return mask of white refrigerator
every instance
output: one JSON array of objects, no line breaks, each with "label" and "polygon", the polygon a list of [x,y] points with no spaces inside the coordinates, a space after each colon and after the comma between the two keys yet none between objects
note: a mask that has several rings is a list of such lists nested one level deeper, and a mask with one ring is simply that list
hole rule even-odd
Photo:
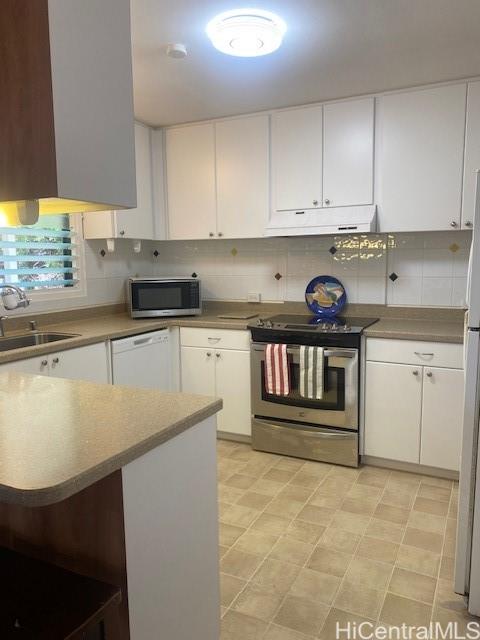
[{"label": "white refrigerator", "polygon": [[465,390],[462,449],[459,490],[459,506],[457,532],[455,578],[455,592],[467,596],[469,613],[480,616],[480,466],[479,443],[480,399],[480,172],[477,171],[475,212],[467,288],[468,311],[466,315],[464,352],[465,358]]}]

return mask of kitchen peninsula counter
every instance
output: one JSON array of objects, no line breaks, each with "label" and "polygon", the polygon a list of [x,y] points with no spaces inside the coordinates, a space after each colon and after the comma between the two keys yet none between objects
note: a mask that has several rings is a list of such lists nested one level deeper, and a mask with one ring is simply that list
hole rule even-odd
[{"label": "kitchen peninsula counter", "polygon": [[121,587],[123,602],[110,613],[106,623],[106,640],[149,640],[159,636],[175,640],[194,637],[200,640],[219,640],[218,541],[216,474],[216,412],[222,408],[221,400],[206,397],[84,382],[15,373],[0,374],[0,545],[73,571]]}]

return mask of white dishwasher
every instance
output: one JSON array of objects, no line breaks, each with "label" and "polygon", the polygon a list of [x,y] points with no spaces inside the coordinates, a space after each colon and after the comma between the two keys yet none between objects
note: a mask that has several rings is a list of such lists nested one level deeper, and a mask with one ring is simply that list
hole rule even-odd
[{"label": "white dishwasher", "polygon": [[137,386],[138,387],[168,391],[172,390],[173,386],[172,357],[169,332],[168,328],[121,339],[112,340],[112,364],[113,384]]}]

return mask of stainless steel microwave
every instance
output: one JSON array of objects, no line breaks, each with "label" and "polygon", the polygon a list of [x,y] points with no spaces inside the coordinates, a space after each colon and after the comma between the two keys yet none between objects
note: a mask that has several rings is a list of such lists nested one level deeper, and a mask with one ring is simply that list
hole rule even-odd
[{"label": "stainless steel microwave", "polygon": [[201,285],[199,280],[191,278],[159,278],[153,277],[135,278],[127,279],[127,292],[130,311],[132,318],[142,318],[168,316],[174,316],[197,315],[201,313]]}]

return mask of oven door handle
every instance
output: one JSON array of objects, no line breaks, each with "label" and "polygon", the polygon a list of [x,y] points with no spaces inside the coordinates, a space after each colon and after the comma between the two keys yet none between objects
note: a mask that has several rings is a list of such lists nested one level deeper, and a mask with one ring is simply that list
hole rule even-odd
[{"label": "oven door handle", "polygon": [[330,350],[328,349],[324,351],[324,357],[328,357],[349,358],[352,359],[356,357],[357,352],[353,350]]},{"label": "oven door handle", "polygon": [[[351,349],[330,349],[326,348],[324,351],[324,357],[329,358],[329,357],[344,358],[354,359],[357,355],[357,350]],[[287,349],[287,354],[294,355],[298,353],[300,349],[300,346],[289,346]],[[267,343],[256,343],[252,346],[255,351],[264,351]]]}]

